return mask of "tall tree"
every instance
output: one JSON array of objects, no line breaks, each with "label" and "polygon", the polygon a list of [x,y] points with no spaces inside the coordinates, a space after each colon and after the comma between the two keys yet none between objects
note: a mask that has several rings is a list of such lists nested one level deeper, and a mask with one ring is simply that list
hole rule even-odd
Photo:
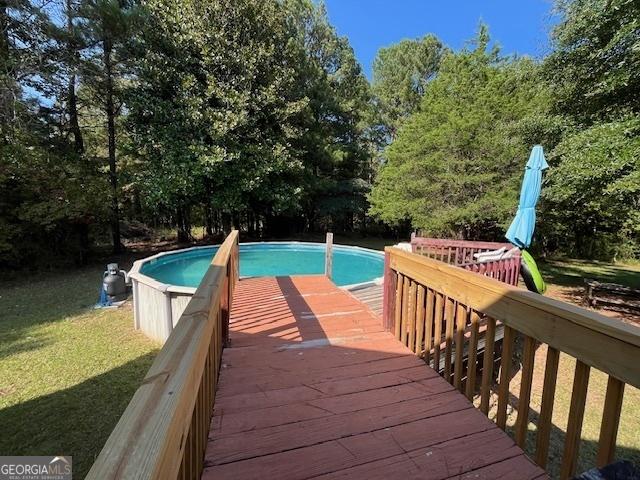
[{"label": "tall tree", "polygon": [[[245,211],[250,205],[271,212],[295,207],[301,196],[297,179],[303,171],[291,145],[300,128],[296,120],[308,102],[296,87],[296,68],[300,60],[284,10],[279,2],[217,0],[205,3],[188,3],[169,0],[156,0],[147,4],[151,20],[144,39],[144,55],[136,72],[137,80],[129,92],[130,119],[132,147],[142,162],[141,174],[146,200],[157,208],[176,211],[176,217],[183,218],[192,204],[203,203],[223,215],[228,223],[232,213]],[[179,222],[181,239],[188,236],[186,222]]]},{"label": "tall tree", "polygon": [[324,4],[317,5],[307,0],[294,0],[286,3],[296,27],[298,44],[301,51],[302,60],[298,73],[298,87],[309,100],[309,106],[297,144],[305,169],[304,193],[302,205],[305,222],[304,228],[317,229],[352,230],[356,224],[362,224],[366,209],[371,148],[367,133],[367,115],[371,107],[371,92],[367,81],[346,38],[339,36],[328,20]]},{"label": "tall tree", "polygon": [[596,257],[609,259],[638,257],[640,251],[640,119],[629,117],[616,121],[598,123],[586,129],[568,133],[553,151],[552,163],[543,192],[543,208],[540,215],[544,221],[543,231],[551,248],[556,248],[572,254],[590,258]]},{"label": "tall tree", "polygon": [[0,131],[5,144],[9,142],[11,133],[14,129],[24,125],[26,118],[20,115],[20,110],[24,108],[23,95],[23,88],[35,86],[49,53],[49,44],[48,29],[51,22],[44,9],[38,3],[27,0],[1,0],[0,5]]},{"label": "tall tree", "polygon": [[65,54],[66,64],[68,67],[67,94],[66,98],[69,121],[69,129],[74,138],[74,147],[77,154],[83,154],[85,149],[84,142],[79,120],[77,88],[78,76],[77,72],[80,62],[81,39],[78,33],[78,29],[75,22],[77,6],[74,0],[65,0],[64,10],[64,14],[66,18]]},{"label": "tall tree", "polygon": [[[117,140],[116,123],[123,105],[122,94],[122,86],[127,75],[127,54],[138,11],[135,5],[127,0],[86,0],[78,10],[84,37],[82,71],[84,84],[104,113],[106,121],[107,137],[107,155],[109,175],[109,181],[111,188],[111,226],[113,249],[115,253],[123,249],[120,233],[120,221],[118,191],[117,150]],[[72,85],[70,81],[70,94]]]},{"label": "tall tree", "polygon": [[380,114],[380,120],[391,138],[395,137],[396,133],[402,122],[418,109],[422,98],[429,81],[433,79],[437,73],[442,57],[448,51],[436,36],[430,34],[421,38],[415,39],[405,39],[388,47],[379,50],[374,60],[372,87],[378,101],[377,107]]},{"label": "tall tree", "polygon": [[385,153],[386,160],[371,195],[371,213],[392,224],[407,225],[423,230],[429,235],[462,238],[501,238],[517,204],[517,191],[525,159],[532,144],[539,141],[537,128],[524,128],[528,116],[540,111],[546,100],[546,92],[539,84],[537,76],[538,65],[527,59],[514,60],[501,58],[497,49],[488,50],[489,37],[486,28],[482,25],[473,49],[445,54],[437,76],[426,88],[419,111],[409,118]]},{"label": "tall tree", "polygon": [[0,57],[3,104],[0,121],[0,189],[3,193],[0,200],[0,264],[14,268],[74,261],[80,263],[86,259],[88,244],[87,226],[90,219],[100,211],[99,199],[102,195],[99,184],[95,180],[95,172],[78,161],[78,157],[68,140],[64,115],[60,115],[59,104],[65,102],[67,92],[60,88],[58,80],[64,59],[60,52],[64,42],[50,14],[57,4],[16,1],[3,3],[3,48],[9,55]]},{"label": "tall tree", "polygon": [[545,72],[554,92],[554,110],[564,118],[568,128],[551,157],[552,162],[543,194],[544,214],[553,221],[545,227],[550,241],[572,254],[590,257],[598,256],[608,258],[640,256],[640,223],[638,219],[640,192],[640,145],[637,141],[640,112],[640,3],[632,0],[567,0],[557,2],[561,20],[553,31],[554,51],[545,61]]},{"label": "tall tree", "polygon": [[[128,98],[133,150],[141,160],[141,184],[145,186],[147,202],[162,210],[174,210],[176,219],[184,219],[191,206],[203,204],[207,218],[220,215],[225,225],[243,215],[254,230],[258,224],[274,233],[287,228],[298,230],[321,225],[351,229],[357,214],[363,215],[366,186],[360,181],[368,164],[368,151],[364,134],[366,125],[362,113],[369,105],[369,87],[345,38],[339,38],[327,21],[324,9],[307,0],[272,2],[216,0],[205,5],[160,0],[146,3],[152,20],[144,37],[143,56]],[[180,222],[179,237],[188,238],[188,223]]]},{"label": "tall tree", "polygon": [[598,119],[615,118],[623,111],[638,113],[640,109],[640,3],[635,0],[558,0],[556,6],[561,20],[552,33],[554,50],[545,61],[545,71],[554,88],[557,111],[576,119],[581,123],[588,124]]},{"label": "tall tree", "polygon": [[[0,3],[0,127],[2,128],[0,132],[5,138],[5,130],[12,117],[12,97],[16,88],[15,79],[11,77],[12,67],[9,34],[10,34],[9,25],[9,12],[7,2],[3,0]],[[0,141],[6,141],[4,138]]]}]

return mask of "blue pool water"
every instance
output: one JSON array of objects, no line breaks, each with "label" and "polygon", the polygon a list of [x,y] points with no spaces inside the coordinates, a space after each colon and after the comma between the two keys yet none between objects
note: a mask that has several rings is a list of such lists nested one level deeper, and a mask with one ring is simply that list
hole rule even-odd
[{"label": "blue pool water", "polygon": [[[271,276],[317,274],[324,274],[325,244],[280,242],[276,243],[240,244],[240,276]],[[142,265],[141,273],[167,284],[191,287],[197,287],[200,282],[218,247],[213,246],[162,256]],[[351,247],[333,245],[333,281],[340,286],[366,282],[382,276],[384,260],[381,252]]]}]

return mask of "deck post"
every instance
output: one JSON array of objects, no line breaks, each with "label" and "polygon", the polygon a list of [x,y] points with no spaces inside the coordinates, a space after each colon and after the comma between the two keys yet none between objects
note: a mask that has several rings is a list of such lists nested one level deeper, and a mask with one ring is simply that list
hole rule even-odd
[{"label": "deck post", "polygon": [[383,326],[387,331],[391,331],[393,326],[393,321],[392,317],[394,309],[395,293],[395,277],[390,267],[390,252],[385,251],[384,261],[383,282],[383,307],[382,320]]},{"label": "deck post", "polygon": [[325,267],[325,274],[330,280],[332,277],[332,273],[333,239],[333,233],[327,231],[326,238],[326,244]]}]

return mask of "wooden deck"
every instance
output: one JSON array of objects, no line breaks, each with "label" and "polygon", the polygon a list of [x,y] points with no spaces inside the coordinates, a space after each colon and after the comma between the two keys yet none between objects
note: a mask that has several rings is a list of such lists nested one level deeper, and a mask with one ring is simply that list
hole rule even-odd
[{"label": "wooden deck", "polygon": [[521,479],[546,478],[546,474],[522,453],[510,438],[450,385],[382,328],[380,318],[349,293],[338,288],[323,276],[248,279],[241,281],[236,289],[231,316],[231,345],[224,350],[218,388],[206,451],[203,479],[272,479],[339,478],[387,479],[506,478]]}]

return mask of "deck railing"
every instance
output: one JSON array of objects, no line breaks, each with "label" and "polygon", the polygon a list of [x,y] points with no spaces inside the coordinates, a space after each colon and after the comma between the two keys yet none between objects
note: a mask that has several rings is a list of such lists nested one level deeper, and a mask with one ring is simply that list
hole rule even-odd
[{"label": "deck railing", "polygon": [[[386,251],[386,266],[384,292],[384,325],[403,343],[437,370],[444,356],[443,376],[471,400],[479,393],[479,409],[487,415],[494,381],[494,360],[500,358],[498,379],[496,424],[504,430],[506,425],[511,363],[516,333],[524,338],[520,389],[517,402],[517,415],[514,434],[516,443],[523,448],[527,434],[536,347],[541,343],[548,345],[541,403],[537,424],[537,435],[534,459],[543,468],[547,466],[556,385],[558,370],[560,351],[576,359],[569,416],[564,445],[560,477],[566,480],[575,474],[590,372],[592,367],[609,375],[597,453],[598,467],[613,461],[625,383],[640,388],[640,329],[584,309],[513,287],[419,255],[388,247]],[[497,327],[504,327],[504,337],[500,352],[496,352],[495,334]],[[477,352],[482,330],[484,349],[481,359]]]},{"label": "deck railing", "polygon": [[202,281],[122,416],[88,474],[87,479],[200,479],[215,396],[222,352],[228,336],[229,312],[234,289],[239,277],[238,231],[233,231],[219,248]]},{"label": "deck railing", "polygon": [[519,251],[507,258],[483,262],[479,262],[474,258],[475,254],[491,251],[503,248],[510,250],[514,247],[509,243],[488,242],[431,238],[427,237],[419,237],[412,233],[411,240],[412,252],[469,270],[498,280],[514,286],[518,284],[521,260]]}]

